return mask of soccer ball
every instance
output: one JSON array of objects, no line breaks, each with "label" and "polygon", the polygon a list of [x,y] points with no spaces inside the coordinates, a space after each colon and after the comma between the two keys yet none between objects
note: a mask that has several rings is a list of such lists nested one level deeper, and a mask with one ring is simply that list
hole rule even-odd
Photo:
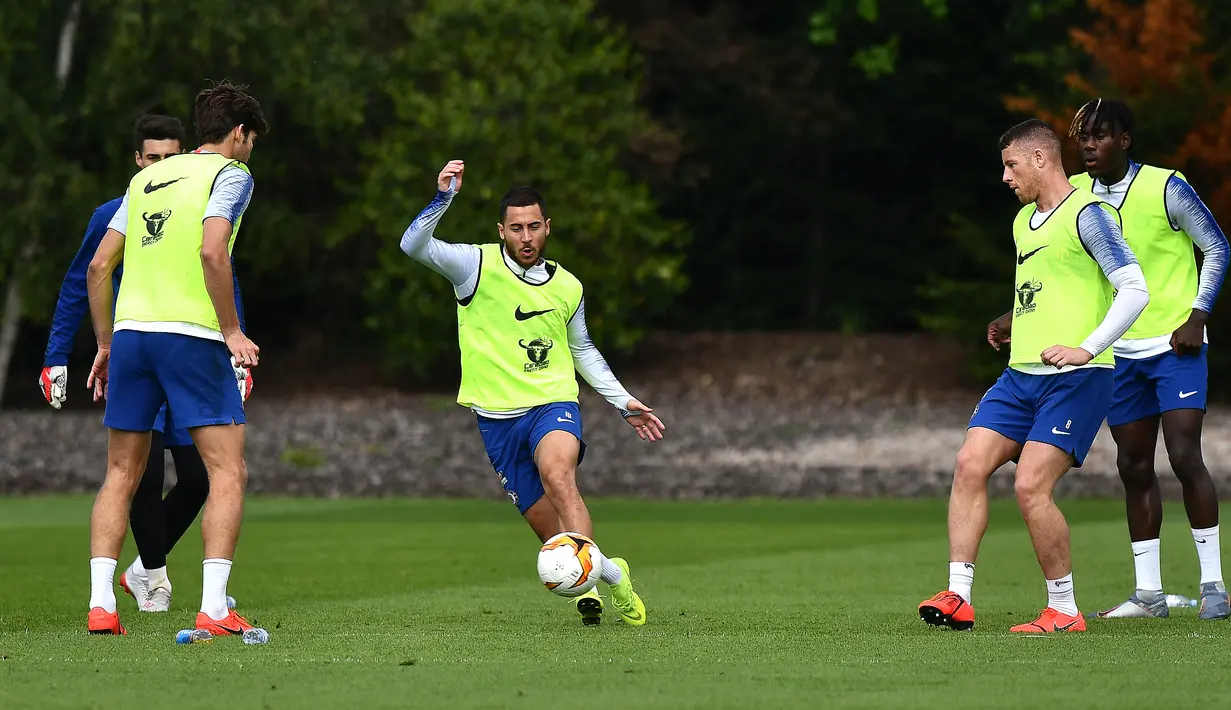
[{"label": "soccer ball", "polygon": [[559,596],[568,597],[575,597],[585,594],[594,588],[599,579],[601,571],[597,563],[599,551],[591,539],[577,533],[567,532],[551,537],[540,549],[537,565],[540,579],[548,589]]}]

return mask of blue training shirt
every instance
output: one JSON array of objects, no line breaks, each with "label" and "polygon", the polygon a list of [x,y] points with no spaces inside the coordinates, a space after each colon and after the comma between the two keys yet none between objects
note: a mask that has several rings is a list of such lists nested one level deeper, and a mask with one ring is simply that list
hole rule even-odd
[{"label": "blue training shirt", "polygon": [[[67,365],[74,339],[82,321],[89,311],[87,285],[88,268],[108,228],[109,224],[123,201],[121,196],[99,206],[94,212],[87,227],[80,249],[74,258],[63,281],[54,314],[44,361],[44,367],[62,366]],[[235,299],[241,331],[247,332],[240,288],[232,259]],[[114,289],[118,292],[122,276],[122,263],[113,276]]]}]

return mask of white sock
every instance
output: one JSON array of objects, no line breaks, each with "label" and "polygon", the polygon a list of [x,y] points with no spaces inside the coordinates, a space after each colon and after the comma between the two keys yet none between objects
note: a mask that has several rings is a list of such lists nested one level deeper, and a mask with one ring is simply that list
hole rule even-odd
[{"label": "white sock", "polygon": [[949,562],[949,579],[948,590],[959,595],[967,604],[971,603],[972,590],[975,567],[974,563],[968,562]]},{"label": "white sock", "polygon": [[147,571],[144,567],[140,556],[138,555],[128,569],[129,572],[134,576],[143,578],[147,577]]},{"label": "white sock", "polygon": [[1061,578],[1053,580],[1047,580],[1048,602],[1049,607],[1069,616],[1075,616],[1079,613],[1075,600],[1073,577],[1071,573]]},{"label": "white sock", "polygon": [[147,575],[148,585],[150,589],[158,588],[171,589],[171,584],[167,572],[166,565],[160,568],[147,570]]},{"label": "white sock", "polygon": [[1204,529],[1192,529],[1193,538],[1195,542],[1201,570],[1201,584],[1223,581],[1219,539],[1219,525]]},{"label": "white sock", "polygon": [[623,578],[623,574],[622,569],[608,558],[595,546],[594,550],[601,563],[600,572],[600,576],[601,580],[609,585],[615,585],[620,583]]},{"label": "white sock", "polygon": [[226,618],[229,612],[226,603],[227,584],[233,561],[219,558],[204,559],[203,565],[202,596],[201,611],[206,614],[212,619],[219,620]]},{"label": "white sock", "polygon": [[114,592],[114,582],[117,559],[103,557],[95,557],[90,559],[91,584],[90,609],[100,607],[109,613],[114,613],[116,609],[116,598]]},{"label": "white sock", "polygon": [[1162,591],[1160,557],[1160,539],[1155,539],[1131,543],[1134,560],[1136,579],[1136,589],[1150,591]]}]

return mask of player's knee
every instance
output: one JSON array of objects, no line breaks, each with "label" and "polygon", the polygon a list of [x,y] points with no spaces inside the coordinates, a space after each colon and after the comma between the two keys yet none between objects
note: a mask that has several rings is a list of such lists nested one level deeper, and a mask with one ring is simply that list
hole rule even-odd
[{"label": "player's knee", "polygon": [[974,485],[985,485],[993,472],[991,465],[986,456],[970,447],[962,447],[957,456],[954,475],[954,482],[955,486]]},{"label": "player's knee", "polygon": [[549,490],[556,490],[566,487],[575,486],[575,466],[562,461],[546,461],[539,465],[540,477],[545,488]]},{"label": "player's knee", "polygon": [[219,464],[214,466],[210,472],[208,484],[208,489],[211,495],[231,496],[242,495],[247,483],[247,467],[242,461],[237,464]]},{"label": "player's knee", "polygon": [[1014,481],[1014,492],[1020,508],[1024,512],[1051,499],[1053,486],[1046,476],[1034,474],[1028,471],[1023,471],[1019,468]]},{"label": "player's knee", "polygon": [[1117,457],[1117,469],[1122,482],[1126,488],[1133,490],[1152,487],[1157,480],[1152,458],[1137,456],[1130,453],[1121,452]]},{"label": "player's knee", "polygon": [[1168,450],[1169,461],[1173,471],[1181,481],[1191,480],[1203,475],[1208,475],[1203,460],[1199,446],[1185,444]]}]

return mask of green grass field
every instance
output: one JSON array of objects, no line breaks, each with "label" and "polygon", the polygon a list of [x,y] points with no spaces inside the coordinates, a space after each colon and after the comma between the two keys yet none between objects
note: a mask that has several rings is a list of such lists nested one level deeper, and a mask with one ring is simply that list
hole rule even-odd
[{"label": "green grass field", "polygon": [[[367,707],[854,708],[1219,707],[1228,684],[1220,670],[1231,633],[1229,622],[1198,622],[1192,610],[1178,610],[1170,621],[1095,621],[1088,633],[1045,638],[1010,635],[1006,630],[1046,605],[1044,587],[1020,519],[1010,501],[995,504],[974,587],[977,629],[964,634],[926,627],[915,614],[916,604],[946,584],[944,501],[593,502],[598,542],[606,553],[627,556],[650,617],[645,627],[582,626],[569,605],[540,587],[534,569],[537,542],[506,502],[258,499],[251,502],[230,590],[243,613],[273,634],[268,646],[246,646],[232,637],[205,645],[175,646],[173,633],[192,624],[200,597],[200,535],[194,528],[170,558],[175,605],[170,614],[138,614],[130,598],[119,594],[128,637],[90,637],[84,631],[88,590],[88,497],[0,499],[0,708],[115,707],[124,702],[163,707]],[[1119,502],[1063,502],[1073,531],[1078,601],[1086,613],[1120,602],[1133,586],[1132,566]],[[1168,507],[1163,542],[1164,578],[1171,592],[1195,593],[1197,560],[1181,508]]]}]

